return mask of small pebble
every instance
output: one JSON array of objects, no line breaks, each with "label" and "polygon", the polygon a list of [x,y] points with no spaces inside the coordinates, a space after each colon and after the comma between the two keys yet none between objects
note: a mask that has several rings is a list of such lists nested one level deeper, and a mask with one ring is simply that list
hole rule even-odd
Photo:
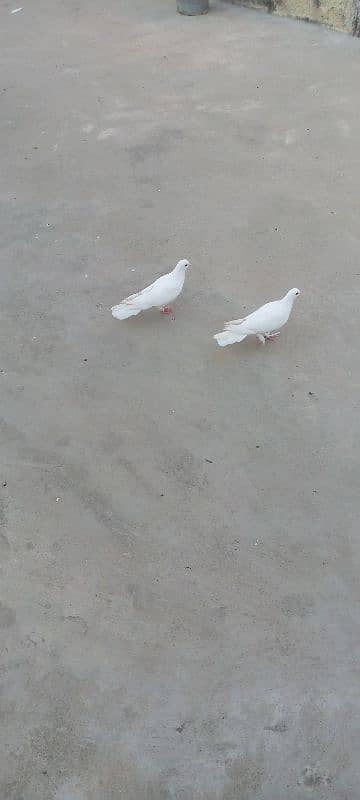
[{"label": "small pebble", "polygon": [[185,727],[186,723],[184,722],[177,726],[175,730],[179,733],[182,733]]}]

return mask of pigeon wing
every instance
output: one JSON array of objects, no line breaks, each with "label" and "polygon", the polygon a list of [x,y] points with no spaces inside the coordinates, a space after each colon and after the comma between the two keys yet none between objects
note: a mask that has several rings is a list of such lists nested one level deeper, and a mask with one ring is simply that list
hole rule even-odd
[{"label": "pigeon wing", "polygon": [[170,274],[160,277],[151,284],[140,291],[129,296],[122,301],[123,304],[134,306],[144,309],[150,308],[153,306],[161,306],[166,299],[163,299],[171,287],[172,283],[170,278]]}]

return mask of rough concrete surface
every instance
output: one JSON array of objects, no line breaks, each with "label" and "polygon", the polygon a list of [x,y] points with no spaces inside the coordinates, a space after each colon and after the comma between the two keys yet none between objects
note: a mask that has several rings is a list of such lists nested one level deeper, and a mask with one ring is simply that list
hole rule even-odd
[{"label": "rough concrete surface", "polygon": [[[356,800],[359,796],[359,419],[359,136],[359,42],[313,27],[218,3],[207,16],[189,19],[176,14],[171,0],[25,1],[21,12],[5,1],[1,7],[1,199],[2,205],[1,374],[1,496],[0,671],[1,800]],[[277,342],[261,347],[254,340],[220,351],[211,337],[222,323],[295,285],[305,291]],[[173,322],[154,311],[124,323],[113,321],[108,307],[182,258],[193,261]]]}]

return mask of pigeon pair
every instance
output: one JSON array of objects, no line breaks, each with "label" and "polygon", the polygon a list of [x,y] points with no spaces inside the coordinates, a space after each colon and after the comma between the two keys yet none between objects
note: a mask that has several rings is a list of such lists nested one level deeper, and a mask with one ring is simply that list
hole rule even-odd
[{"label": "pigeon pair", "polygon": [[[301,292],[296,288],[292,288],[282,299],[267,303],[246,317],[225,323],[225,330],[214,335],[214,340],[222,347],[241,341],[250,335],[256,335],[259,341],[264,344],[266,340],[272,340],[280,334],[277,329],[283,327],[289,319],[295,298]],[[186,259],[182,259],[171,272],[160,277],[153,283],[141,291],[126,298],[120,304],[113,307],[112,312],[113,317],[123,320],[154,307],[159,308],[163,314],[171,314],[173,309],[170,304],[180,295],[184,284],[186,271],[190,265]]]}]

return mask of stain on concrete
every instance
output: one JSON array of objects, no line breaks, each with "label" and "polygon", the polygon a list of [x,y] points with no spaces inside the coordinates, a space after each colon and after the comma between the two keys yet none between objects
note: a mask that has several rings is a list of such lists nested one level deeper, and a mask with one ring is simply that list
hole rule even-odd
[{"label": "stain on concrete", "polygon": [[182,734],[184,731],[186,727],[188,727],[191,722],[190,720],[186,720],[182,722],[174,729],[180,734]]},{"label": "stain on concrete", "polygon": [[136,166],[150,159],[160,159],[175,144],[183,139],[184,133],[182,129],[162,129],[160,128],[149,133],[146,138],[139,143],[134,144],[127,148],[127,152],[132,163]]},{"label": "stain on concrete", "polygon": [[265,726],[264,730],[269,731],[275,733],[285,733],[288,729],[288,727],[285,721],[286,720],[281,720],[276,723],[272,725],[266,726]]},{"label": "stain on concrete", "polygon": [[294,593],[283,596],[281,603],[281,607],[282,611],[286,616],[305,617],[312,613],[314,609],[314,602],[313,598],[305,594],[298,594]]},{"label": "stain on concrete", "polygon": [[[99,524],[103,526],[118,538],[128,542],[136,540],[135,525],[127,520],[118,510],[114,508],[111,500],[108,496],[93,485],[86,468],[74,464],[58,465],[50,466],[51,453],[42,451],[35,456],[40,462],[49,464],[50,468],[46,473],[47,490],[53,494],[70,492],[80,500],[85,509],[91,513]],[[31,453],[34,459],[34,452],[32,448]]]},{"label": "stain on concrete", "polygon": [[223,795],[223,800],[233,800],[238,797],[242,800],[253,800],[253,798],[260,796],[264,778],[264,766],[262,757],[258,760],[245,754],[236,758],[226,765],[226,775],[229,782],[229,786],[227,786]]},{"label": "stain on concrete", "polygon": [[307,766],[303,771],[302,777],[300,781],[304,786],[310,789],[314,790],[319,788],[323,786],[329,786],[332,782],[332,778],[326,773],[325,773],[316,767]]},{"label": "stain on concrete", "polygon": [[7,536],[4,532],[0,530],[0,558],[4,558],[4,556],[8,554],[11,548],[10,549],[10,544],[9,540]]},{"label": "stain on concrete", "polygon": [[71,438],[69,435],[65,435],[61,437],[56,441],[56,447],[68,447],[71,443]]},{"label": "stain on concrete", "polygon": [[1,498],[0,499],[0,561],[9,555],[10,549],[11,549],[9,539],[7,533],[8,523],[8,519],[7,510],[8,502]]},{"label": "stain on concrete", "polygon": [[64,622],[70,625],[74,631],[79,633],[81,635],[85,636],[88,631],[88,625],[86,621],[79,615],[70,615],[63,617]]},{"label": "stain on concrete", "polygon": [[[84,708],[80,693],[80,685],[69,672],[56,668],[42,677],[41,681],[33,680],[28,688],[31,712],[23,727],[16,750],[9,749],[8,762],[0,780],[1,796],[10,800],[17,800],[21,797],[32,800],[37,797],[41,800],[53,800],[56,796],[57,786],[61,786],[69,778],[79,775],[77,783],[81,783],[81,777],[89,766],[94,755],[94,748],[92,743],[83,738],[75,718]],[[9,772],[16,763],[16,777],[9,779]]]},{"label": "stain on concrete", "polygon": [[197,458],[188,450],[178,447],[175,453],[170,452],[164,453],[163,468],[163,472],[182,486],[187,489],[204,489],[208,483],[208,478],[205,472],[203,462]]},{"label": "stain on concrete", "polygon": [[15,624],[16,620],[16,614],[15,610],[7,606],[0,602],[0,629],[6,629],[11,627]]},{"label": "stain on concrete", "polygon": [[69,779],[57,788],[54,800],[88,800],[83,790],[79,785],[79,783],[75,780]]},{"label": "stain on concrete", "polygon": [[10,423],[4,418],[0,418],[0,435],[2,444],[8,444],[14,442],[18,442],[24,439],[23,434],[15,425]]}]

